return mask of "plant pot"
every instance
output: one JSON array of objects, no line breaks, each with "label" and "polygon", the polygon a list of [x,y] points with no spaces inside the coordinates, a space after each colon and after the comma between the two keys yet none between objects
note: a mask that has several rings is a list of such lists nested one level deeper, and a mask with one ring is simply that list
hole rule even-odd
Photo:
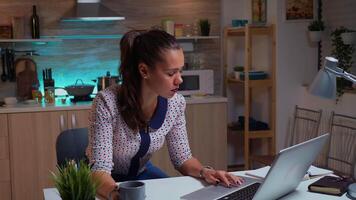
[{"label": "plant pot", "polygon": [[322,31],[309,31],[309,38],[311,42],[317,42],[321,41],[321,37]]},{"label": "plant pot", "polygon": [[355,44],[356,42],[356,32],[344,32],[346,33],[342,33],[341,36],[343,43],[347,45]]},{"label": "plant pot", "polygon": [[210,27],[206,27],[202,28],[201,26],[201,35],[204,36],[209,36],[210,31]]}]

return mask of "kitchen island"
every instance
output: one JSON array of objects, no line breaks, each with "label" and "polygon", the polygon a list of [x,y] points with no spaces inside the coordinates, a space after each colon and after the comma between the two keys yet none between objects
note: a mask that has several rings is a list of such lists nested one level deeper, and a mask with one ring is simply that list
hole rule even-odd
[{"label": "kitchen island", "polygon": [[[32,200],[43,199],[43,188],[54,187],[49,172],[55,170],[56,162],[56,153],[55,149],[56,139],[60,132],[68,129],[75,128],[88,127],[88,119],[90,114],[91,102],[73,104],[69,103],[63,104],[59,101],[52,105],[18,105],[11,107],[0,107],[0,194],[5,200],[12,199],[25,199]],[[193,155],[199,159],[204,165],[210,165],[216,168],[227,170],[227,141],[226,137],[227,111],[227,99],[223,97],[208,96],[206,97],[199,97],[187,98],[186,119],[189,140]],[[174,169],[170,161],[166,145],[163,148],[153,155],[152,162],[159,166],[171,176],[179,175]]]}]

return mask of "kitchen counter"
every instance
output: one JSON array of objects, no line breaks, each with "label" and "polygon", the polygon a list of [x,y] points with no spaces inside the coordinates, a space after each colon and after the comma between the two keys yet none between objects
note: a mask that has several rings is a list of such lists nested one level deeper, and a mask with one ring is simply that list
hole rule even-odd
[{"label": "kitchen counter", "polygon": [[[85,102],[72,103],[67,101],[68,102],[64,104],[57,100],[56,101],[53,105],[44,104],[30,104],[32,105],[27,104],[19,103],[13,106],[4,106],[0,107],[0,114],[9,113],[14,113],[35,112],[55,111],[68,110],[87,110],[91,108],[92,103],[91,101]],[[219,96],[201,96],[203,97],[197,96],[199,97],[185,97],[187,104],[199,104],[214,103],[218,103],[227,102],[227,98]]]}]

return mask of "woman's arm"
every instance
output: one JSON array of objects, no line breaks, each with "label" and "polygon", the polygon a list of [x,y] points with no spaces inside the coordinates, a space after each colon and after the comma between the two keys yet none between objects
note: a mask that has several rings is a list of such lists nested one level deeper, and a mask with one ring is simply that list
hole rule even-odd
[{"label": "woman's arm", "polygon": [[225,187],[235,186],[242,183],[243,179],[239,177],[222,170],[216,170],[210,167],[206,166],[202,166],[202,165],[196,158],[192,157],[191,158],[185,161],[178,169],[178,171],[184,175],[188,175],[193,177],[200,178],[204,179],[207,183],[212,184],[218,184],[221,182]]},{"label": "woman's arm", "polygon": [[115,193],[114,191],[117,187],[117,186],[114,180],[111,176],[111,175],[105,172],[101,171],[93,171],[92,174],[94,180],[98,180],[99,184],[99,186],[96,193],[105,199],[114,199],[112,200],[118,199],[118,194],[115,190]]},{"label": "woman's arm", "polygon": [[113,179],[110,174],[113,168],[113,130],[112,126],[113,122],[111,111],[113,105],[109,104],[100,92],[96,97],[93,102],[91,115],[90,120],[89,137],[89,141],[86,153],[90,162],[91,166],[92,174],[93,178],[98,180],[100,184],[96,193],[106,199],[108,199],[110,192],[113,191],[116,185]]}]

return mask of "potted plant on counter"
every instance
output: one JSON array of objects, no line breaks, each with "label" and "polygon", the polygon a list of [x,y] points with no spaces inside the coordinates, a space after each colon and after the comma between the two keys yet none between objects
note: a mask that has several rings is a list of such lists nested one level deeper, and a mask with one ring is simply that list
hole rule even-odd
[{"label": "potted plant on counter", "polygon": [[55,186],[58,190],[60,195],[63,200],[95,200],[96,192],[99,185],[99,181],[92,179],[90,167],[83,159],[78,163],[72,160],[73,161],[68,161],[66,165],[62,166],[57,166],[58,173],[52,173],[51,171]]},{"label": "potted plant on counter", "polygon": [[211,25],[208,19],[201,19],[200,21],[199,19],[199,24],[202,37],[203,36],[209,36],[210,30]]},{"label": "potted plant on counter", "polygon": [[321,37],[322,33],[324,30],[324,25],[323,21],[319,20],[315,20],[311,22],[308,27],[309,33],[309,35],[310,41],[314,42],[318,42],[321,41]]}]

